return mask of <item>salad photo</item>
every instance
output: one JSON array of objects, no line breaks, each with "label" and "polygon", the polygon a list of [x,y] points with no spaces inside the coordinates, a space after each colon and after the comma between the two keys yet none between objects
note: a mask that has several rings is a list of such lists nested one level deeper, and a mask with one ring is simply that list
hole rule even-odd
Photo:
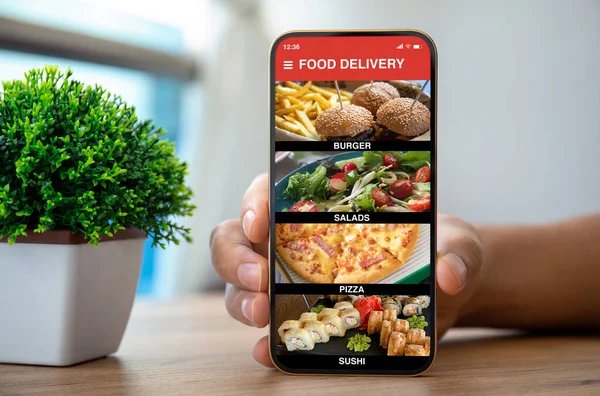
[{"label": "salad photo", "polygon": [[[314,161],[298,168],[279,180],[276,185],[276,211],[281,212],[421,212],[430,210],[430,182],[431,176],[430,151],[354,151],[331,156],[322,153],[321,156],[313,154]],[[291,153],[292,157],[301,157],[307,153]]]}]

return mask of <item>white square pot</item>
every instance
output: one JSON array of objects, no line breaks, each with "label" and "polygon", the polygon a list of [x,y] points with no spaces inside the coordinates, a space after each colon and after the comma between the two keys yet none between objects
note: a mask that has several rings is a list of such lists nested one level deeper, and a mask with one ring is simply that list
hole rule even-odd
[{"label": "white square pot", "polygon": [[0,242],[0,363],[32,364],[37,365],[65,366],[105,356],[117,351],[126,327],[135,296],[143,253],[144,239],[138,235],[135,239],[117,239],[100,242],[97,247],[83,243],[75,244],[43,244],[18,242],[11,246]]}]

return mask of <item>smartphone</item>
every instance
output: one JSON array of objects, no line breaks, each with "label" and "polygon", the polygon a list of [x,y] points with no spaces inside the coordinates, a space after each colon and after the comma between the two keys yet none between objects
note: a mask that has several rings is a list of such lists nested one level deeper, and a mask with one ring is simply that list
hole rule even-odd
[{"label": "smartphone", "polygon": [[291,374],[416,375],[423,373],[432,363],[436,348],[435,276],[436,216],[436,120],[437,56],[433,40],[423,32],[410,30],[378,31],[296,31],[283,34],[272,45],[270,56],[270,214],[270,353],[275,366]]}]

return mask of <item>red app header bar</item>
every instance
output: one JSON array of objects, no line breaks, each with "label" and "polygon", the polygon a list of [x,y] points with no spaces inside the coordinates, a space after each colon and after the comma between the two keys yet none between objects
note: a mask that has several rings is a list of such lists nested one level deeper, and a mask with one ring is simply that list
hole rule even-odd
[{"label": "red app header bar", "polygon": [[429,44],[422,38],[414,36],[308,36],[306,37],[290,37],[281,41],[276,47],[274,72],[276,81],[343,80],[430,80],[430,53]]}]

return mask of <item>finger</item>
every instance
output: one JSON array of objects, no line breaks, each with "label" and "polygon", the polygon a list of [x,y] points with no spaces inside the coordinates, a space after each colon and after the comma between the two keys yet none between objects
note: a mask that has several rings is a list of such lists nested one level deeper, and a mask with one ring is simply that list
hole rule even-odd
[{"label": "finger", "polygon": [[217,273],[227,282],[246,290],[253,291],[265,291],[268,287],[268,268],[267,259],[254,251],[252,245],[245,235],[243,231],[239,220],[228,220],[216,226],[211,235],[211,252],[213,265]]},{"label": "finger", "polygon": [[483,260],[483,254],[482,243],[474,228],[467,223],[456,223],[456,219],[444,223],[439,227],[437,252],[437,283],[441,290],[447,294],[454,295],[460,292],[480,272]]},{"label": "finger", "polygon": [[243,199],[240,213],[244,232],[249,240],[255,243],[262,242],[267,239],[269,231],[268,185],[268,175],[264,173],[255,178],[246,192]]},{"label": "finger", "polygon": [[240,289],[233,285],[228,284],[226,288],[225,302],[228,313],[235,319],[247,325],[261,328],[266,326],[269,322],[269,315],[270,309],[269,300],[267,294],[262,292],[253,292]]},{"label": "finger", "polygon": [[270,357],[269,350],[268,339],[267,335],[258,341],[255,346],[253,350],[253,356],[256,361],[262,365],[268,367],[274,367],[274,366]]}]

